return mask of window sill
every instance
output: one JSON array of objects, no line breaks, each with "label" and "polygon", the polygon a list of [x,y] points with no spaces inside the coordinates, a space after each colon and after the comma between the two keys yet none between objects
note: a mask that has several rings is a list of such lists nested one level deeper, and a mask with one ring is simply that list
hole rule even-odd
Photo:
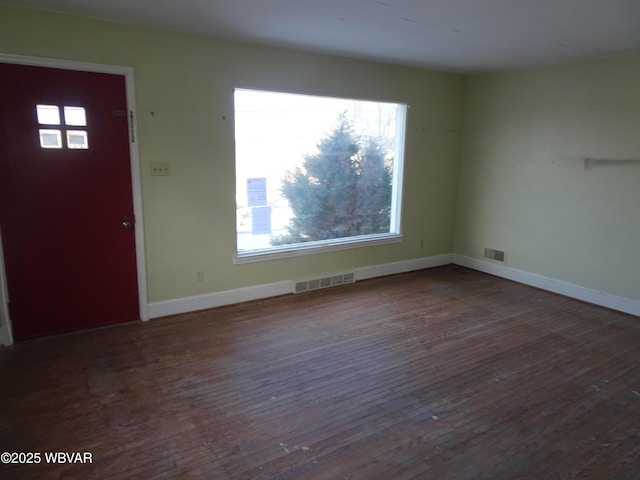
[{"label": "window sill", "polygon": [[235,264],[242,264],[288,258],[357,248],[369,246],[381,245],[401,242],[404,236],[400,234],[382,234],[380,235],[372,235],[365,238],[344,238],[313,242],[301,244],[280,246],[264,249],[238,253],[232,257]]}]

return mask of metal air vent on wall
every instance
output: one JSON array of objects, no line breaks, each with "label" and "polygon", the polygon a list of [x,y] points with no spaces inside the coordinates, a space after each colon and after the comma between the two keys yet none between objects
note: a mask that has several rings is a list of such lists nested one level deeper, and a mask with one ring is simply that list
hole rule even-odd
[{"label": "metal air vent on wall", "polygon": [[491,248],[485,248],[484,251],[484,256],[485,258],[501,262],[505,262],[505,251],[493,249]]},{"label": "metal air vent on wall", "polygon": [[314,290],[351,283],[355,283],[355,274],[352,272],[309,280],[301,281],[295,283],[295,293],[301,293]]}]

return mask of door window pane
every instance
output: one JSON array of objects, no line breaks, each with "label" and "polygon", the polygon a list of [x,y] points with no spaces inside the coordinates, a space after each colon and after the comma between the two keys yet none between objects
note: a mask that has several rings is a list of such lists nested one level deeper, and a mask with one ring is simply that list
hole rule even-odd
[{"label": "door window pane", "polygon": [[74,130],[67,130],[67,145],[69,149],[88,149],[88,137],[86,131]]},{"label": "door window pane", "polygon": [[62,140],[61,131],[52,129],[39,129],[40,144],[42,148],[49,148],[58,149],[62,148]]},{"label": "door window pane", "polygon": [[60,116],[59,107],[54,105],[36,105],[36,109],[37,113],[38,123],[42,125],[60,125]]},{"label": "door window pane", "polygon": [[84,107],[80,107],[64,106],[64,112],[65,124],[71,126],[87,126],[86,117],[86,113]]}]

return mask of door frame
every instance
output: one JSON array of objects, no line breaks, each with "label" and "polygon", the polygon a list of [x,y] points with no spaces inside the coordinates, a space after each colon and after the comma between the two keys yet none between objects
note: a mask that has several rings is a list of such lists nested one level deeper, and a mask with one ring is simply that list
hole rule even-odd
[{"label": "door frame", "polygon": [[[130,136],[129,141],[130,164],[133,199],[133,209],[136,221],[134,226],[139,305],[139,315],[141,320],[145,321],[149,319],[148,306],[146,265],[141,179],[141,170],[137,138],[134,71],[132,67],[39,57],[0,53],[0,63],[5,63],[99,73],[121,75],[125,77],[126,96],[129,119]],[[14,342],[8,307],[8,295],[7,282],[0,236],[0,345],[9,346]]]}]

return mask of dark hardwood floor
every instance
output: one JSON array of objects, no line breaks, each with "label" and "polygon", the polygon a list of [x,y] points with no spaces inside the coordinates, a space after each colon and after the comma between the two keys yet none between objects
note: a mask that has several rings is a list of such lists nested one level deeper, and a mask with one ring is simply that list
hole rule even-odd
[{"label": "dark hardwood floor", "polygon": [[[311,479],[396,479],[640,479],[640,318],[603,309],[460,267],[448,266],[294,296],[281,297],[166,318],[29,341],[0,351],[0,452],[41,452],[40,464],[0,465],[1,479]],[[45,461],[44,452],[90,452],[93,463],[55,465]]]}]

